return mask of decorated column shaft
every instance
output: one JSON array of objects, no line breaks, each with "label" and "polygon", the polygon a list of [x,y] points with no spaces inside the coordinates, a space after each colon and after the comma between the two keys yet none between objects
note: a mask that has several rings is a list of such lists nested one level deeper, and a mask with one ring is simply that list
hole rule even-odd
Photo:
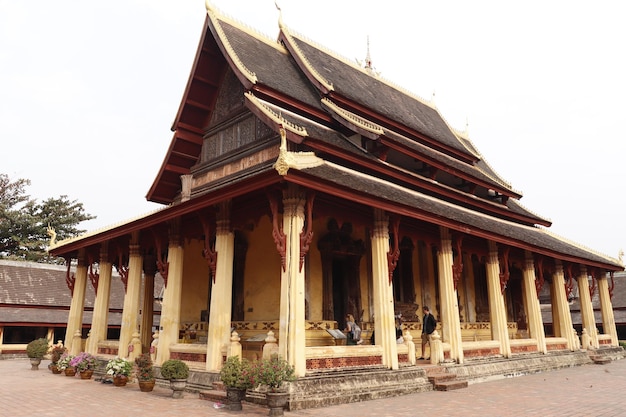
[{"label": "decorated column shaft", "polygon": [[183,267],[184,252],[181,239],[179,227],[180,219],[174,219],[170,225],[170,230],[167,261],[168,265],[167,282],[164,292],[162,306],[160,322],[159,343],[157,354],[156,363],[161,364],[170,358],[170,346],[179,342],[180,316],[182,289]]},{"label": "decorated column shaft", "polygon": [[87,267],[84,254],[84,249],[80,249],[75,276],[70,276],[70,266],[71,262],[68,258],[68,266],[66,280],[71,292],[72,297],[68,319],[64,344],[68,351],[72,349],[73,336],[76,330],[82,331],[83,317],[87,277]]},{"label": "decorated column shaft", "polygon": [[280,324],[279,329],[279,355],[283,356],[294,368],[297,376],[304,376],[306,371],[305,336],[305,280],[304,265],[300,265],[300,238],[304,225],[304,211],[305,199],[296,186],[291,186],[284,191],[283,202],[283,219],[282,226],[285,239],[285,254],[281,268]]},{"label": "decorated column shaft", "polygon": [[88,339],[88,345],[86,351],[94,355],[98,353],[98,343],[107,338],[109,306],[112,271],[112,264],[109,258],[108,247],[108,242],[103,242],[100,251],[99,272],[98,279],[94,282],[94,288],[96,295],[94,305],[90,335]]},{"label": "decorated column shaft", "polygon": [[389,219],[382,209],[374,209],[374,226],[371,245],[372,255],[373,294],[374,302],[376,344],[382,346],[383,350],[382,359],[383,365],[391,369],[398,369],[398,360],[395,330],[394,307],[392,281],[390,277],[388,261],[389,245]]},{"label": "decorated column shaft", "polygon": [[230,227],[230,203],[222,203],[219,207],[216,222],[215,252],[217,257],[211,292],[207,348],[206,369],[210,371],[219,371],[222,366],[222,353],[230,344],[231,315],[232,307],[234,243],[234,235]]},{"label": "decorated column shaft", "polygon": [[121,326],[118,356],[123,357],[128,357],[129,353],[129,346],[131,343],[133,333],[137,332],[140,306],[140,300],[141,280],[143,265],[142,257],[139,250],[138,237],[138,233],[135,233],[129,248],[129,260],[128,269],[124,272],[127,276]]},{"label": "decorated column shaft", "polygon": [[545,334],[537,292],[534,262],[531,252],[526,252],[525,256],[525,266],[523,272],[523,286],[525,305],[525,309],[527,313],[527,317],[530,337],[537,341],[537,351],[543,353],[547,353]]},{"label": "decorated column shaft", "polygon": [[151,345],[152,341],[152,333],[154,310],[154,295],[156,267],[156,262],[154,256],[143,256],[144,287],[143,292],[144,295],[143,300],[141,321],[140,334],[140,338],[143,348],[147,351]]},{"label": "decorated column shaft", "polygon": [[504,302],[503,289],[500,276],[500,265],[498,257],[498,248],[495,242],[489,240],[489,253],[486,267],[489,301],[490,317],[493,339],[499,341],[501,354],[505,357],[511,357],[511,353],[506,310]]},{"label": "decorated column shaft", "polygon": [[607,334],[611,336],[611,346],[619,346],[618,340],[614,316],[608,281],[606,276],[597,280],[600,301],[604,334]]},{"label": "decorated column shaft", "polygon": [[577,345],[574,340],[573,325],[565,288],[565,282],[563,268],[561,262],[557,260],[556,263],[556,270],[553,276],[553,283],[551,289],[553,293],[553,304],[552,308],[558,317],[558,322],[559,336],[567,339],[567,348],[573,351]]},{"label": "decorated column shaft", "polygon": [[[444,227],[440,227],[440,236],[441,238],[440,247],[437,253],[439,278],[439,284],[441,304],[441,317],[443,332],[443,340],[451,344],[450,358],[456,360],[459,364],[463,363],[464,358],[463,351],[457,293],[454,286],[453,269],[453,254],[450,233],[448,229]],[[462,257],[461,253],[456,256]]]},{"label": "decorated column shaft", "polygon": [[[590,339],[592,346],[596,348],[598,347],[598,341],[596,329],[596,325],[590,292],[587,270],[584,266],[581,266],[581,270],[577,279],[582,325]],[[587,349],[589,346],[583,346],[583,349]]]}]

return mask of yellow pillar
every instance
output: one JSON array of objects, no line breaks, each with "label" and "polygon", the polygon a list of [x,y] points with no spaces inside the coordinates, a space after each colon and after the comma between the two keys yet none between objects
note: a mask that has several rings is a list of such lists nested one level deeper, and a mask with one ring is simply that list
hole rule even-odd
[{"label": "yellow pillar", "polygon": [[84,249],[81,249],[79,253],[72,296],[65,337],[64,346],[70,351],[72,347],[73,337],[76,330],[82,331],[83,317],[87,277],[87,267],[85,259]]},{"label": "yellow pillar", "polygon": [[[447,228],[441,226],[440,231],[441,243],[437,253],[439,276],[439,283],[441,303],[441,316],[443,335],[443,340],[451,344],[450,358],[455,360],[461,365],[464,359],[461,334],[457,292],[454,288],[453,272],[452,268],[453,262],[453,256],[450,233]],[[461,253],[456,256],[462,256]]]},{"label": "yellow pillar", "polygon": [[183,267],[184,251],[182,246],[179,227],[179,219],[175,219],[171,224],[168,249],[168,266],[167,285],[164,291],[160,323],[159,342],[157,353],[156,364],[159,365],[170,358],[170,345],[178,343],[180,323],[180,314],[182,290]]},{"label": "yellow pillar", "polygon": [[286,237],[285,260],[285,270],[281,270],[280,324],[279,329],[279,355],[283,356],[294,368],[297,376],[304,376],[306,372],[305,335],[305,267],[300,268],[300,235],[304,226],[304,216],[305,196],[300,193],[297,187],[293,186],[284,191],[283,202],[283,231]]},{"label": "yellow pillar", "polygon": [[[598,348],[598,339],[596,329],[596,325],[592,303],[590,294],[588,276],[586,268],[587,267],[581,266],[581,270],[579,275],[577,278],[578,291],[579,295],[579,300],[583,329],[586,329],[586,333],[590,338],[591,344],[594,348]],[[587,349],[589,346],[583,346],[583,349]]]},{"label": "yellow pillar", "polygon": [[571,351],[575,350],[576,344],[574,340],[573,325],[570,311],[565,289],[565,282],[562,264],[557,259],[556,264],[556,271],[553,276],[553,282],[551,290],[554,294],[552,307],[558,317],[559,336],[567,339],[567,346]]},{"label": "yellow pillar", "polygon": [[217,217],[215,248],[217,256],[216,270],[211,292],[207,348],[206,369],[210,371],[219,371],[222,366],[222,351],[230,345],[230,339],[232,300],[232,286],[234,247],[234,235],[230,228],[230,203],[221,203]]},{"label": "yellow pillar", "polygon": [[112,271],[112,264],[109,259],[108,252],[108,241],[101,244],[99,267],[99,277],[97,287],[97,292],[94,304],[92,323],[86,351],[94,355],[98,354],[98,342],[102,340],[106,340],[108,325],[108,318],[110,295],[110,291]]},{"label": "yellow pillar", "polygon": [[145,256],[143,264],[144,278],[144,287],[143,294],[144,294],[141,319],[140,336],[141,343],[145,352],[147,352],[152,342],[152,333],[154,310],[154,282],[156,271],[156,265],[154,257]]},{"label": "yellow pillar", "polygon": [[398,362],[397,347],[395,333],[395,327],[393,293],[393,289],[389,274],[387,255],[389,251],[389,243],[388,218],[383,210],[379,209],[374,209],[374,225],[371,242],[372,248],[372,268],[374,300],[376,345],[382,345],[383,351],[382,359],[383,365],[391,369],[398,369]]},{"label": "yellow pillar", "polygon": [[608,286],[608,281],[606,276],[597,280],[601,309],[604,334],[609,334],[611,337],[611,346],[619,346],[618,340],[612,304],[610,297]]},{"label": "yellow pillar", "polygon": [[138,233],[134,233],[129,250],[129,260],[127,282],[122,315],[122,320],[120,334],[118,356],[124,358],[128,357],[129,351],[128,346],[131,344],[132,336],[138,329],[139,309],[142,271],[143,261],[139,250],[138,237]]},{"label": "yellow pillar", "polygon": [[540,305],[536,289],[535,282],[536,278],[535,273],[534,261],[531,253],[527,251],[525,255],[525,266],[523,272],[523,287],[525,304],[525,308],[527,315],[528,325],[530,337],[536,340],[538,352],[546,354],[547,350],[544,327],[541,314]]},{"label": "yellow pillar", "polygon": [[492,338],[500,342],[500,350],[502,355],[507,358],[511,357],[511,351],[508,331],[507,316],[500,281],[500,268],[498,256],[498,249],[495,242],[489,240],[489,253],[486,268],[489,300],[490,318],[492,330]]}]

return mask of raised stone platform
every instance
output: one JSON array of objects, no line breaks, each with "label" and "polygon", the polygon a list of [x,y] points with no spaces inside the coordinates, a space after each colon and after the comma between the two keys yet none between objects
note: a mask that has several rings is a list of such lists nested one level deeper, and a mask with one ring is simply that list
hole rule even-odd
[{"label": "raised stone platform", "polygon": [[293,410],[322,407],[334,405],[375,399],[433,390],[433,385],[428,381],[425,369],[420,367],[410,366],[394,371],[386,369],[358,369],[342,370],[312,374],[298,380],[293,385],[293,390],[289,404],[289,409]]}]

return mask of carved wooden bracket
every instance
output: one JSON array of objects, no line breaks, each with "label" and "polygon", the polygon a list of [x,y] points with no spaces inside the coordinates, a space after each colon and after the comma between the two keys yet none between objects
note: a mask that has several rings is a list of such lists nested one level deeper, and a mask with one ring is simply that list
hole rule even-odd
[{"label": "carved wooden bracket", "polygon": [[276,198],[269,194],[267,195],[269,202],[272,216],[273,228],[272,235],[278,252],[281,258],[281,265],[284,272],[286,271],[286,236],[281,229],[278,223],[278,202]]},{"label": "carved wooden bracket", "polygon": [[590,287],[589,288],[590,298],[593,298],[596,288],[596,283],[597,283],[595,275],[595,271],[591,271],[590,276],[591,274],[591,280],[592,282]]},{"label": "carved wooden bracket", "polygon": [[210,272],[214,283],[215,283],[216,276],[217,252],[211,247],[210,242],[210,227],[208,222],[206,218],[200,216],[200,220],[204,231],[204,247],[202,253],[209,267]]},{"label": "carved wooden bracket", "polygon": [[92,258],[90,258],[89,261],[89,270],[88,275],[96,296],[97,296],[99,279],[99,272],[97,271],[94,272],[93,266],[94,262]]},{"label": "carved wooden bracket", "polygon": [[399,217],[394,216],[391,220],[391,226],[393,234],[393,242],[392,246],[387,254],[388,267],[389,279],[389,284],[391,285],[393,278],[393,273],[397,265],[398,260],[400,255],[399,240],[399,225],[400,221]]},{"label": "carved wooden bracket", "polygon": [[458,284],[461,278],[463,269],[462,250],[462,246],[463,236],[457,235],[455,237],[455,241],[457,253],[457,257],[453,261],[452,267],[454,288],[456,292]]},{"label": "carved wooden bracket", "polygon": [[500,273],[499,275],[501,288],[501,293],[503,293],[507,286],[510,277],[509,266],[509,254],[510,248],[506,246],[503,249],[502,257],[499,261]]},{"label": "carved wooden bracket", "polygon": [[608,274],[610,275],[611,283],[608,289],[610,298],[612,299],[615,285],[614,276],[614,272],[612,271]]},{"label": "carved wooden bracket", "polygon": [[566,268],[567,274],[568,274],[568,278],[564,285],[565,285],[566,299],[567,297],[568,301],[573,291],[574,287],[572,268],[572,264],[568,264]]},{"label": "carved wooden bracket", "polygon": [[169,263],[163,255],[162,252],[162,244],[161,240],[153,230],[153,234],[155,241],[155,245],[157,253],[156,255],[157,259],[156,263],[158,271],[163,278],[165,288],[167,288],[168,276]]},{"label": "carved wooden bracket", "polygon": [[128,265],[124,265],[123,262],[123,254],[121,249],[118,249],[118,263],[116,266],[116,268],[120,276],[121,281],[124,285],[125,294],[127,293],[127,289],[129,270]]},{"label": "carved wooden bracket", "polygon": [[67,265],[66,279],[66,283],[71,293],[72,298],[73,296],[74,289],[75,283],[75,275],[70,273],[71,263],[71,258],[65,258]]},{"label": "carved wooden bracket", "polygon": [[315,193],[311,192],[307,194],[306,213],[306,230],[303,230],[300,234],[300,253],[299,268],[299,272],[301,272],[304,263],[304,259],[309,251],[311,242],[312,242],[314,233],[312,229],[313,227],[312,213],[313,211],[313,204],[315,197]]},{"label": "carved wooden bracket", "polygon": [[539,294],[542,289],[544,284],[545,284],[545,280],[543,274],[543,258],[539,257],[535,260],[536,266],[537,276],[535,280],[535,283],[537,295],[539,298]]}]

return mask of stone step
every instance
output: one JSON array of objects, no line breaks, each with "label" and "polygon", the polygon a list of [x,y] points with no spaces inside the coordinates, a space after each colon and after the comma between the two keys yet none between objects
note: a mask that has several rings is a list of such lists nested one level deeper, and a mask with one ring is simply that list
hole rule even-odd
[{"label": "stone step", "polygon": [[228,401],[226,391],[218,390],[203,390],[198,393],[200,399],[214,402],[218,402],[224,404],[228,404]]},{"label": "stone step", "polygon": [[434,384],[434,389],[438,391],[447,391],[465,388],[469,387],[468,386],[468,381],[464,380],[450,380],[446,381],[440,382]]},{"label": "stone step", "polygon": [[613,360],[609,357],[599,356],[593,356],[595,357],[591,357],[591,358],[594,363],[594,364],[598,364],[603,365],[611,362]]},{"label": "stone step", "polygon": [[454,380],[458,377],[454,374],[450,373],[440,372],[441,373],[436,373],[428,374],[428,379],[434,386],[438,383],[448,381]]}]

